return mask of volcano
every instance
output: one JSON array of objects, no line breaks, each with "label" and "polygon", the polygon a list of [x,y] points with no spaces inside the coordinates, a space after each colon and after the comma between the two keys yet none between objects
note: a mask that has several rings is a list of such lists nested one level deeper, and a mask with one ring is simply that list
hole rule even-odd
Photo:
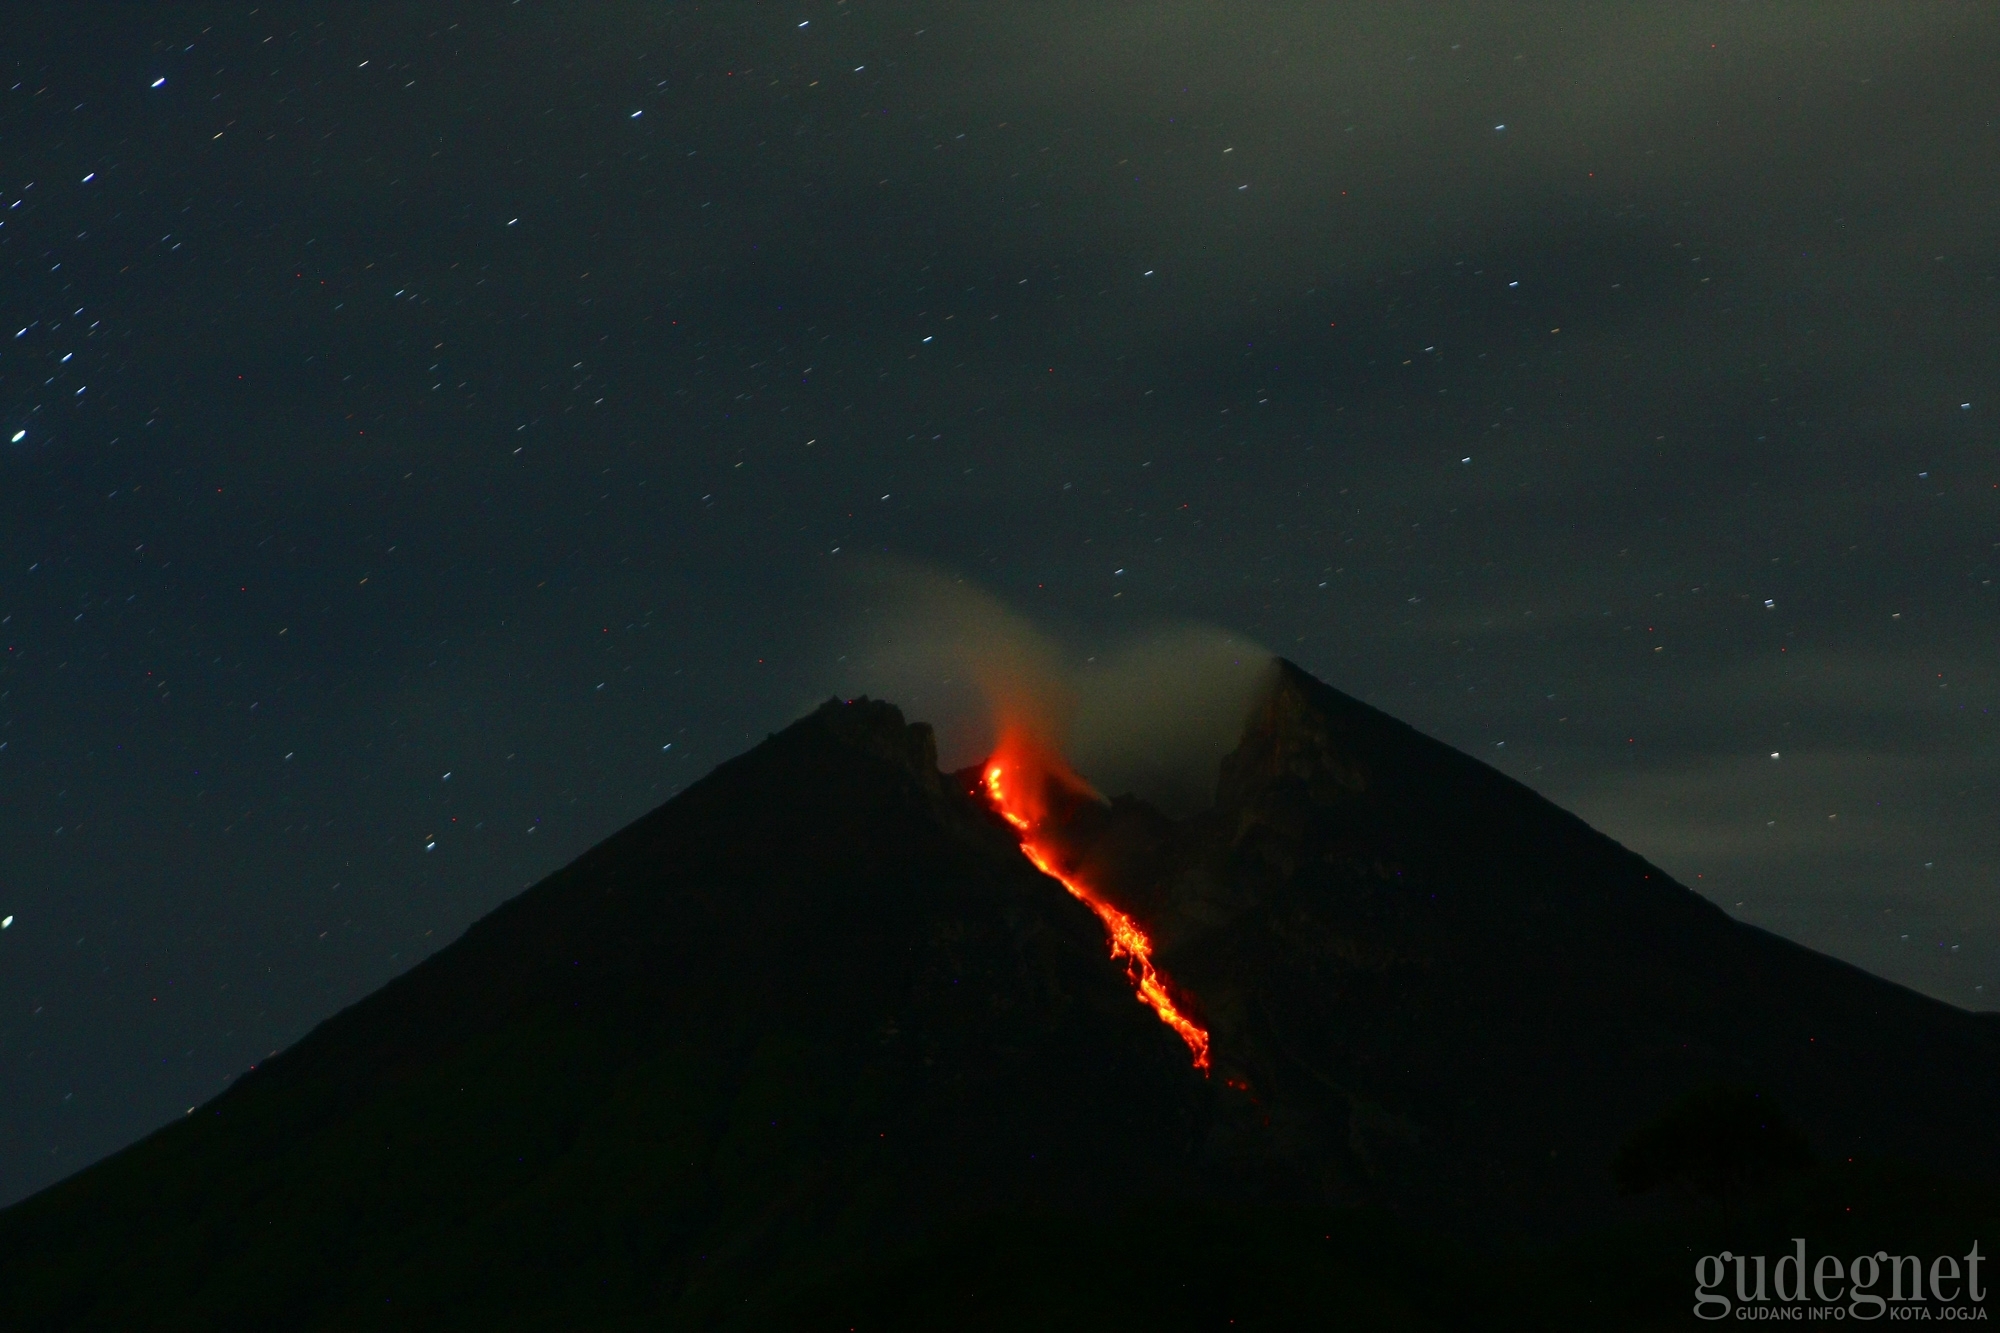
[{"label": "volcano", "polygon": [[[1700,1187],[1738,1220],[1797,1185],[1847,1227],[1858,1199],[1882,1216],[1990,1220],[2000,1157],[2000,1026],[1744,925],[1523,786],[1280,662],[1221,770],[1211,808],[1176,820],[1132,798],[1102,799],[1053,758],[1009,749],[963,773],[940,773],[931,732],[881,701],[831,701],[479,921],[463,937],[153,1136],[0,1214],[0,1325],[16,1329],[1228,1327],[1341,1321],[1363,1328],[1635,1323],[1555,1259],[1530,1283],[1519,1259],[1613,1233],[1643,1238],[1677,1274]],[[1783,1120],[1796,1156],[1740,1154],[1635,1195],[1634,1146],[1715,1087],[1753,1100],[1755,1129]]]}]

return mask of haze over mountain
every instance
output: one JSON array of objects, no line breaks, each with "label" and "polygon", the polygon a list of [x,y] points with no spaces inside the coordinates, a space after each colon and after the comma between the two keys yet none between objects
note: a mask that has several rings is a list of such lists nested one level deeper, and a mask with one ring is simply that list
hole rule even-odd
[{"label": "haze over mountain", "polygon": [[[1377,1218],[1342,1255],[1408,1226],[1461,1243],[1522,1234],[1555,1240],[1657,1211],[1619,1194],[1612,1167],[1622,1142],[1690,1091],[1721,1081],[1754,1088],[1789,1111],[1822,1158],[1900,1158],[1957,1178],[2000,1176],[2000,1027],[1742,924],[1520,784],[1279,662],[1203,810],[1178,820],[1129,797],[1105,803],[1055,780],[1036,838],[1054,867],[1139,924],[1174,1003],[1207,1035],[1210,1070],[1141,1002],[1092,909],[1032,866],[979,768],[941,774],[931,732],[880,701],[831,701],[483,919],[456,942],[143,1142],[0,1214],[0,1323],[25,1328],[833,1326],[890,1282],[873,1267],[984,1225],[1006,1238],[948,1252],[1026,1253],[1045,1236],[1131,1234],[1131,1216],[1251,1219],[1190,1225],[1208,1252],[1269,1234],[1268,1246],[1202,1267],[1291,1299],[1374,1301],[1387,1281],[1327,1258],[1340,1218]],[[1417,1283],[1398,1268],[1393,1318],[1415,1326],[1484,1307],[1443,1278]],[[928,1316],[973,1327],[995,1294],[952,1288]],[[1084,1318],[1078,1326],[1119,1327],[1144,1301]],[[1115,1291],[1137,1258],[1078,1289]],[[1181,1254],[1184,1236],[1149,1247],[1146,1263]]]}]

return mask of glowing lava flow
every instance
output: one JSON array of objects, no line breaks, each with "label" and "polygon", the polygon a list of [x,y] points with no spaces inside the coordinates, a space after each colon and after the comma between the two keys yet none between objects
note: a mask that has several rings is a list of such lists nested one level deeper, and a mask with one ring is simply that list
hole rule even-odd
[{"label": "glowing lava flow", "polygon": [[[985,787],[995,809],[1020,832],[1023,853],[1037,869],[1061,883],[1072,895],[1091,908],[1103,923],[1109,935],[1112,957],[1125,959],[1129,976],[1141,1000],[1184,1040],[1193,1054],[1193,1064],[1206,1075],[1210,1067],[1208,1032],[1182,1014],[1167,990],[1162,976],[1151,961],[1151,939],[1130,916],[1095,895],[1087,886],[1059,867],[1049,850],[1035,839],[1035,832],[1046,812],[1039,797],[1007,786],[1008,770],[996,755],[984,771]],[[1003,742],[1001,754],[1011,748]]]}]

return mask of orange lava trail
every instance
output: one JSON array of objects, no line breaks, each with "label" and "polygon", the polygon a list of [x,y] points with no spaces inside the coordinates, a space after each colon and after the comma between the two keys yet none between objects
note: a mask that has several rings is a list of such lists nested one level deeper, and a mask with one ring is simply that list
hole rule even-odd
[{"label": "orange lava trail", "polygon": [[1109,934],[1112,957],[1125,959],[1128,973],[1140,999],[1183,1039],[1192,1053],[1194,1066],[1208,1075],[1210,1068],[1208,1032],[1183,1015],[1166,989],[1165,980],[1151,960],[1151,939],[1129,915],[1098,897],[1089,887],[1060,868],[1049,851],[1034,836],[1038,820],[1025,811],[1035,810],[1005,786],[1006,769],[999,762],[989,762],[984,773],[986,790],[996,810],[1020,832],[1023,853],[1037,869],[1056,880],[1097,914]]}]

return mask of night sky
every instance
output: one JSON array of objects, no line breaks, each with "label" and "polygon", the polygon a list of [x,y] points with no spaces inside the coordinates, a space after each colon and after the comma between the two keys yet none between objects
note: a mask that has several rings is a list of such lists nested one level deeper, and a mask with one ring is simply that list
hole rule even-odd
[{"label": "night sky", "polygon": [[458,934],[472,920],[852,680],[874,607],[850,570],[888,557],[961,576],[1046,627],[1074,656],[1189,620],[1239,634],[1528,783],[1748,920],[1959,1005],[1990,1009],[2000,988],[2000,98],[2000,12],[1985,4],[1001,4],[971,0],[57,6],[12,0],[0,27],[0,916],[0,1202],[19,1198],[164,1123]]}]

